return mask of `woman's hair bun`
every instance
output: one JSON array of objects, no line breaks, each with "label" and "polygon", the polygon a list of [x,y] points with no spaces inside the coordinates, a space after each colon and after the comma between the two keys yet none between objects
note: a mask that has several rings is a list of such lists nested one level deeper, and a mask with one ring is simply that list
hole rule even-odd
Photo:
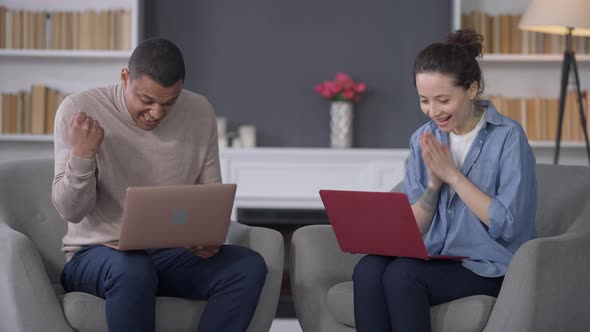
[{"label": "woman's hair bun", "polygon": [[462,30],[457,30],[450,33],[444,43],[454,45],[465,47],[468,52],[475,58],[476,58],[482,55],[482,48],[483,36],[472,29],[464,29]]}]

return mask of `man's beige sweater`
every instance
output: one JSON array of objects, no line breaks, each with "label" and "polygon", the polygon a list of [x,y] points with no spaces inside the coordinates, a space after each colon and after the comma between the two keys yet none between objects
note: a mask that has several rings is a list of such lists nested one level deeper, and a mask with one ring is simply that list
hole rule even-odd
[{"label": "man's beige sweater", "polygon": [[[93,89],[70,96],[63,101],[56,114],[54,139],[55,157],[55,174],[52,191],[52,200],[58,212],[68,223],[68,230],[63,239],[62,249],[69,260],[81,246],[119,240],[122,220],[122,211],[126,190],[130,186],[187,184],[200,183],[220,183],[221,179],[215,113],[205,97],[183,90],[173,109],[153,131],[147,131],[138,127],[129,114],[123,96],[122,84],[107,87]],[[71,144],[67,134],[69,121],[74,114],[83,111],[98,121],[106,132],[95,159],[82,159],[71,155]]]}]

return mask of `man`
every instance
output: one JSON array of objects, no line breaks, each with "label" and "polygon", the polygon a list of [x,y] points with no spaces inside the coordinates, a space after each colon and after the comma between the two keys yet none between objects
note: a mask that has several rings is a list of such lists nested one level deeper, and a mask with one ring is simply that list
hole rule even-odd
[{"label": "man", "polygon": [[68,230],[62,242],[67,261],[61,277],[64,290],[90,293],[106,300],[106,315],[109,331],[155,331],[155,295],[209,300],[199,323],[199,331],[245,331],[254,314],[267,272],[265,262],[259,254],[245,247],[235,246],[179,248],[155,250],[119,251],[100,244],[119,240],[125,192],[128,186],[221,183],[215,113],[206,98],[183,89],[185,72],[182,54],[174,44],[164,39],[150,39],[137,46],[130,58],[128,67],[121,70],[121,83],[113,86],[98,88],[72,95],[64,100],[56,114],[55,127],[55,174],[52,191],[52,200],[60,214],[68,223]]}]

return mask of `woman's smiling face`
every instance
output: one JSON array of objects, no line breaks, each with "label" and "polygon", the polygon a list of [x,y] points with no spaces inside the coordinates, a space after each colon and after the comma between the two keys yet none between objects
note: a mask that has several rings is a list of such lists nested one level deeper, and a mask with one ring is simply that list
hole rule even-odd
[{"label": "woman's smiling face", "polygon": [[472,109],[473,101],[477,94],[478,87],[477,82],[473,82],[469,88],[465,89],[455,84],[454,79],[451,75],[438,72],[424,72],[416,74],[416,85],[420,100],[420,105],[422,112],[435,122],[442,132],[453,132],[459,135],[467,133],[473,129],[477,123],[477,119],[473,113]]}]

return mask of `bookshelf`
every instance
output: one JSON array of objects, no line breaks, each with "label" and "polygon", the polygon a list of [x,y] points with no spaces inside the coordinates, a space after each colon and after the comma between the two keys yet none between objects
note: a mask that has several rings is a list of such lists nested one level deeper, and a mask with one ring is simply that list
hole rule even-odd
[{"label": "bookshelf", "polygon": [[[530,145],[534,148],[552,148],[556,145],[554,141],[542,140],[537,140],[535,141],[531,141]],[[562,142],[561,144],[561,148],[585,148],[585,143],[583,142],[575,142],[569,141],[571,142]]]},{"label": "bookshelf", "polygon": [[[21,24],[20,39],[16,38],[18,25],[11,25],[12,33],[11,38],[23,42],[7,44],[8,24],[0,9],[0,19],[4,24],[0,31],[3,35],[3,41],[0,41],[0,70],[3,78],[0,82],[0,93],[11,95],[24,92],[31,92],[33,85],[41,85],[58,91],[66,95],[95,87],[117,83],[120,78],[120,69],[125,66],[133,48],[137,45],[141,32],[142,0],[58,0],[54,1],[34,0],[0,0],[0,7],[4,7],[4,13],[10,10],[12,17],[20,15]],[[39,135],[32,135],[28,133],[8,134],[0,126],[0,142],[6,144],[20,142],[53,142],[49,132]],[[45,28],[32,30],[43,25],[30,23],[35,14],[45,18]],[[26,102],[19,101],[19,113],[22,107]],[[3,115],[3,107],[0,107],[0,120]],[[36,33],[44,37],[31,37]],[[77,42],[65,40],[76,38]],[[70,30],[82,30],[74,33]],[[60,40],[51,42],[52,38]],[[25,43],[26,36],[30,37]],[[57,19],[59,13],[61,21]]]},{"label": "bookshelf", "polygon": [[[545,40],[545,49],[541,50],[522,45],[523,33],[518,37],[509,37],[516,42],[505,43],[504,52],[485,53],[480,61],[484,77],[485,91],[486,96],[501,96],[507,98],[529,98],[558,99],[563,55],[563,42],[552,35]],[[495,39],[496,44],[488,47],[496,51],[507,35],[494,30],[494,26],[500,16],[511,16],[516,17],[523,14],[528,5],[529,0],[452,0],[452,19],[453,29],[459,29],[466,20],[469,25],[469,20],[464,17],[478,13],[489,18],[493,17],[492,27],[483,28],[488,31],[489,37],[484,32],[484,38]],[[590,39],[580,42],[576,55],[582,90],[590,90]],[[556,144],[548,138],[543,140],[531,140],[531,144],[534,148],[548,150]],[[570,149],[579,150],[580,154],[585,154],[583,141],[564,141],[562,135],[562,146],[566,146]],[[513,18],[512,27],[517,26],[518,19]],[[590,106],[586,99],[585,110]],[[546,112],[558,112],[552,108]],[[576,112],[574,121],[579,121]],[[520,52],[517,52],[518,48],[520,42]],[[507,53],[508,48],[513,53]],[[571,111],[566,109],[566,115]],[[538,54],[540,52],[551,54]],[[476,25],[471,20],[471,25]],[[550,136],[556,136],[552,132]]]},{"label": "bookshelf", "polygon": [[2,134],[0,137],[0,142],[53,142],[53,135],[46,135],[20,134]]},{"label": "bookshelf", "polygon": [[23,58],[67,58],[74,59],[78,58],[111,59],[116,60],[118,59],[127,60],[132,53],[129,51],[119,51],[97,50],[60,50],[48,49],[44,50],[30,49],[0,49],[0,58],[7,59],[12,57]]},{"label": "bookshelf", "polygon": [[[495,62],[499,63],[506,62],[519,62],[524,64],[531,63],[549,63],[547,64],[556,63],[560,66],[563,59],[563,54],[518,54],[487,54],[480,61],[484,63],[488,63]],[[590,62],[590,55],[576,55],[576,59],[579,64],[587,62]]]}]

